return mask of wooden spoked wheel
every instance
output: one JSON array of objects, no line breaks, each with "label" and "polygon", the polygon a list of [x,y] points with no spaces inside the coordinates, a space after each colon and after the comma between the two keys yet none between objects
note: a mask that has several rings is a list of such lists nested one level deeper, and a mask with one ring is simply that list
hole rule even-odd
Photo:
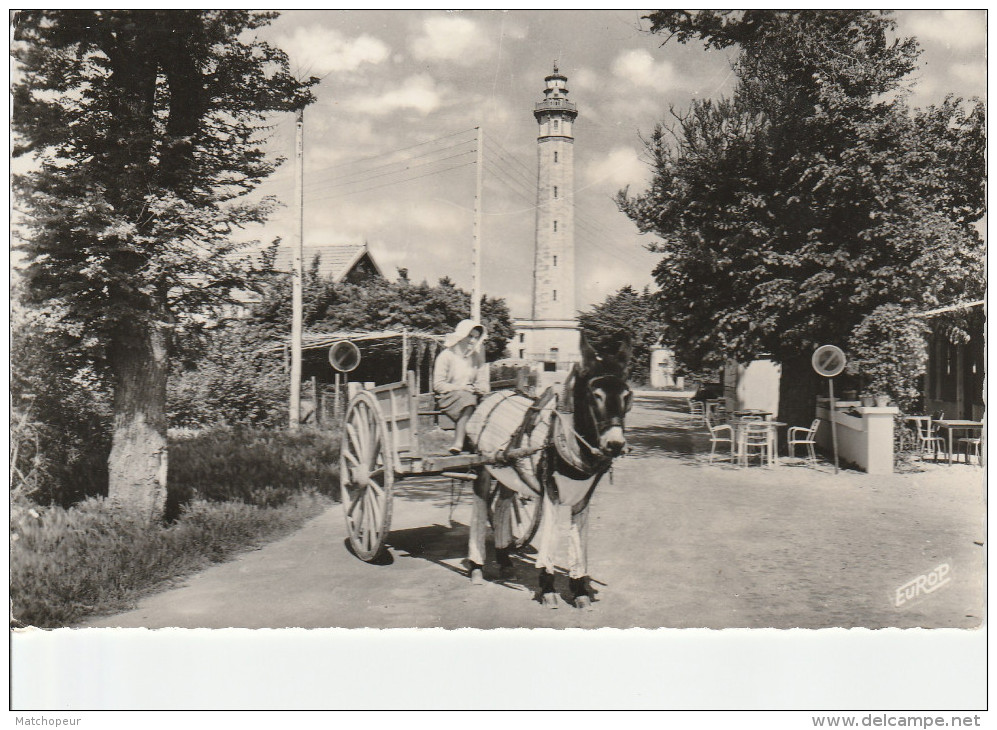
[{"label": "wooden spoked wheel", "polygon": [[489,505],[489,517],[494,527],[494,517],[499,500],[504,499],[511,499],[511,509],[512,532],[515,548],[520,549],[526,546],[535,535],[539,526],[542,512],[542,498],[537,496],[531,497],[525,497],[517,492],[499,485],[495,492]]},{"label": "wooden spoked wheel", "polygon": [[392,446],[384,419],[374,397],[363,391],[356,395],[349,405],[343,424],[340,466],[341,498],[349,537],[354,551],[358,557],[367,562],[373,561],[379,556],[390,528],[394,476]]}]

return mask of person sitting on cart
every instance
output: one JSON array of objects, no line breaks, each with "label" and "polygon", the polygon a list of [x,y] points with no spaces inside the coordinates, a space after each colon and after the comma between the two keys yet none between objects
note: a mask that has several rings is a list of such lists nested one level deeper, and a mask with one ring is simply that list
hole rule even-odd
[{"label": "person sitting on cart", "polygon": [[439,408],[455,422],[454,442],[449,450],[452,454],[458,454],[464,449],[467,423],[481,395],[490,392],[488,368],[484,360],[484,342],[487,334],[484,326],[473,320],[467,319],[461,321],[444,340],[444,347],[435,360],[433,388],[436,394]]}]

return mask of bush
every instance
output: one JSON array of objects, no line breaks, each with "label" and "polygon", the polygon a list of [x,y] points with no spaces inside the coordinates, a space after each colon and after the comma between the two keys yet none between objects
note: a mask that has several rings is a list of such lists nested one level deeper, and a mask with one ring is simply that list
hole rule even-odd
[{"label": "bush", "polygon": [[[266,342],[258,333],[251,331],[241,322],[234,326],[213,331],[212,337],[200,352],[186,352],[195,361],[185,366],[184,358],[178,358],[168,383],[168,418],[170,426],[185,428],[209,428],[219,426],[246,426],[260,428],[283,427],[288,421],[288,375],[284,373],[277,356],[260,354],[259,350]],[[188,342],[185,349],[197,349]]]},{"label": "bush", "polygon": [[15,499],[11,509],[10,592],[12,615],[16,623],[46,628],[69,625],[88,615],[125,609],[131,601],[175,578],[185,576],[244,549],[285,535],[329,506],[329,499],[313,494],[299,494],[273,509],[236,503],[217,504],[195,500],[174,525],[167,527],[149,524],[99,499],[91,499],[69,509],[38,506],[24,499]]},{"label": "bush", "polygon": [[22,311],[11,323],[10,391],[12,407],[10,414],[12,468],[17,468],[26,479],[21,485],[37,503],[67,506],[87,497],[107,495],[107,459],[110,452],[111,396],[105,379],[86,355],[74,353],[72,339],[50,331],[42,314]]},{"label": "bush", "polygon": [[181,506],[195,499],[211,501],[235,501],[262,507],[280,506],[297,493],[312,491],[335,498],[339,492],[338,470],[339,450],[339,431],[305,429],[295,432],[219,428],[188,438],[172,440],[170,445],[169,490],[167,502],[167,518],[171,520],[178,516]]},{"label": "bush", "polygon": [[859,376],[863,388],[874,394],[886,394],[906,413],[912,412],[921,396],[919,379],[925,368],[927,357],[925,340],[926,328],[924,322],[899,305],[888,304],[879,307],[863,319],[853,332],[849,342],[851,360],[848,367],[850,372]]}]

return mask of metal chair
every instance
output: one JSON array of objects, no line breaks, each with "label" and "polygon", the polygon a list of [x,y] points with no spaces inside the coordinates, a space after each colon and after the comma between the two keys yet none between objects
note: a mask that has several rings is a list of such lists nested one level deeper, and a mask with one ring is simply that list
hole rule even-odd
[{"label": "metal chair", "polygon": [[933,461],[937,461],[939,454],[944,451],[945,443],[945,439],[937,434],[937,428],[933,423],[932,418],[928,417],[916,422],[917,430],[917,448],[921,455],[922,460],[930,455]]},{"label": "metal chair", "polygon": [[701,420],[708,425],[708,420],[706,416],[704,402],[691,399],[688,399],[688,402],[690,413],[694,418],[694,420]]},{"label": "metal chair", "polygon": [[773,435],[770,425],[760,421],[749,421],[743,426],[739,439],[739,462],[746,467],[750,458],[754,455],[758,456],[761,464],[769,463],[770,465],[774,463],[773,441]]},{"label": "metal chair", "polygon": [[714,411],[715,419],[717,423],[727,423],[729,419],[729,414],[723,401],[719,401],[713,409]]},{"label": "metal chair", "polygon": [[814,419],[810,427],[808,428],[796,426],[789,429],[788,434],[788,447],[790,456],[795,458],[795,447],[798,445],[805,445],[808,453],[807,460],[812,466],[816,466],[817,460],[815,449],[816,442],[815,437],[820,424],[820,419]]},{"label": "metal chair", "polygon": [[[732,426],[726,424],[714,426],[706,417],[706,425],[710,435],[711,449],[709,463],[712,464],[715,457],[717,445],[723,443],[727,443],[731,454],[727,459],[733,463],[735,454],[734,447],[734,436]],[[726,439],[720,435],[725,432],[727,435]]]},{"label": "metal chair", "polygon": [[968,437],[958,439],[957,443],[960,445],[962,453],[965,455],[965,463],[970,464],[970,448],[976,456],[978,465],[983,467],[982,448],[982,439],[979,437]]}]

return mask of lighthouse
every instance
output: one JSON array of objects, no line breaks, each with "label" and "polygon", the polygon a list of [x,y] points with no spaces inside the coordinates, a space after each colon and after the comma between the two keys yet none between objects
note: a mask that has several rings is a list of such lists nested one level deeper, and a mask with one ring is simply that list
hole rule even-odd
[{"label": "lighthouse", "polygon": [[517,334],[510,348],[514,356],[542,364],[542,370],[549,372],[565,372],[580,359],[579,332],[576,316],[574,230],[574,147],[573,126],[578,114],[576,105],[568,99],[567,77],[561,74],[555,64],[552,74],[546,76],[542,100],[536,102],[533,113],[538,125],[537,152],[537,186],[531,318],[514,322]]}]

